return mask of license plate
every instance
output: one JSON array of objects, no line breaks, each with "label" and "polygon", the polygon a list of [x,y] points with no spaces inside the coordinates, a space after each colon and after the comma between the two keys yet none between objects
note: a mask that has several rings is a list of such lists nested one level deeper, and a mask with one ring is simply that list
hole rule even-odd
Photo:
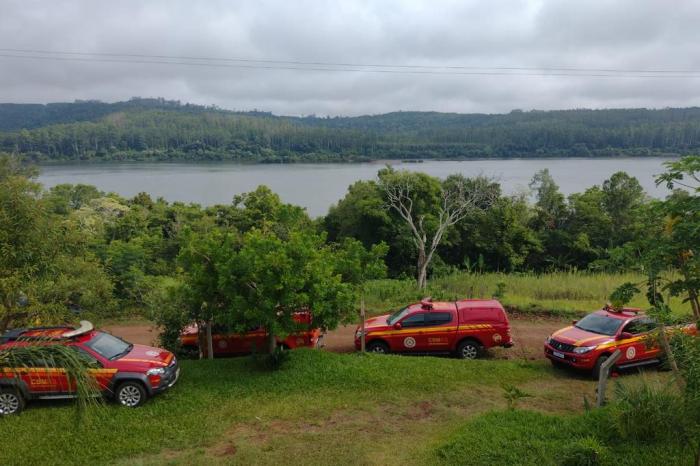
[{"label": "license plate", "polygon": [[566,356],[562,353],[554,350],[552,354],[556,357],[564,359],[565,357]]}]

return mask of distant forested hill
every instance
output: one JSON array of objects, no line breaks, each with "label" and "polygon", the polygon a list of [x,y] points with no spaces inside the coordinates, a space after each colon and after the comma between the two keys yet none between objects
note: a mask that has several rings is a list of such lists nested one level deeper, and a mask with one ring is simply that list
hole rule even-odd
[{"label": "distant forested hill", "polygon": [[125,102],[109,103],[86,101],[43,105],[27,104],[0,104],[0,151],[15,153],[36,161],[82,160],[229,160],[275,162],[314,161],[344,161],[392,158],[405,159],[428,158],[456,159],[482,157],[529,157],[683,155],[700,150],[700,108],[650,110],[639,109],[542,111],[514,111],[507,114],[462,114],[427,112],[399,112],[370,116],[322,118],[314,117],[283,117],[261,112],[236,112],[157,99],[135,98]]}]

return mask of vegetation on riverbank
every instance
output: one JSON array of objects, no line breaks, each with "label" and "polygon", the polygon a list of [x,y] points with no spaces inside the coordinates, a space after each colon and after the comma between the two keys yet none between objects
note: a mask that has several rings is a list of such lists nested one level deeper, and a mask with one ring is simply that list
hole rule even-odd
[{"label": "vegetation on riverbank", "polygon": [[110,104],[96,101],[84,101],[43,105],[27,104],[0,104],[0,150],[18,154],[35,161],[58,160],[94,161],[99,160],[224,160],[274,163],[356,161],[384,159],[458,159],[504,157],[560,157],[673,156],[684,155],[700,148],[700,108],[650,110],[642,109],[542,111],[513,111],[507,114],[455,114],[431,112],[397,112],[381,115],[330,118],[277,116],[262,112],[235,112],[165,100],[136,98],[129,101]]},{"label": "vegetation on riverbank", "polygon": [[[36,172],[10,157],[0,157],[0,247],[3,251],[0,272],[0,329],[13,317],[15,326],[33,322],[49,324],[83,317],[104,319],[145,313],[148,317],[177,326],[199,315],[212,319],[213,302],[221,320],[235,320],[241,302],[254,302],[247,279],[240,281],[237,293],[216,291],[234,277],[233,264],[244,268],[234,273],[252,277],[268,267],[231,259],[245,249],[249,237],[264,238],[261,244],[293,254],[292,237],[335,259],[314,262],[333,268],[323,272],[330,281],[352,282],[355,292],[362,282],[382,275],[360,277],[362,250],[374,251],[375,260],[393,281],[369,282],[365,293],[370,312],[379,313],[428,295],[447,299],[496,296],[514,311],[574,316],[601,306],[615,287],[627,281],[642,286],[651,267],[675,281],[664,293],[671,292],[671,305],[679,315],[688,309],[678,301],[686,294],[680,280],[692,287],[698,257],[684,253],[699,236],[693,233],[698,197],[677,191],[665,201],[648,200],[636,179],[619,172],[600,185],[565,198],[546,171],[537,174],[532,185],[535,201],[531,204],[526,197],[502,195],[499,184],[485,179],[460,180],[462,188],[486,191],[491,202],[446,230],[429,268],[429,290],[419,291],[410,283],[419,255],[405,221],[393,210],[386,209],[385,194],[377,181],[360,181],[350,187],[346,196],[324,218],[312,220],[303,208],[285,203],[266,187],[235,197],[231,204],[207,207],[153,199],[144,192],[128,200],[85,185],[59,185],[46,192],[34,179]],[[399,178],[417,188],[412,191],[417,216],[429,231],[434,230],[444,182],[424,174],[407,172]],[[293,306],[307,306],[310,294],[302,287],[294,293]],[[352,305],[347,286],[343,283],[344,303]],[[305,260],[287,271],[293,278]],[[641,294],[631,305],[646,307]],[[262,257],[263,250],[246,255],[251,259]],[[396,174],[393,170],[383,169],[379,176]],[[671,214],[684,222],[670,223]],[[196,293],[196,282],[205,286]],[[666,213],[668,205],[677,213]],[[329,316],[331,322],[345,320]],[[21,299],[29,306],[19,308]]]}]

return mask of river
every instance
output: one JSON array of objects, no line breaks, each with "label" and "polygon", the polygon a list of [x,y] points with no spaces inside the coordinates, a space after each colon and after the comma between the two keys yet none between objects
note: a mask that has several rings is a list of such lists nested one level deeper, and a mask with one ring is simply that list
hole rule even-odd
[{"label": "river", "polygon": [[[40,180],[46,188],[65,183],[93,184],[101,190],[129,197],[143,191],[155,198],[162,197],[170,201],[180,201],[210,205],[220,203],[229,203],[235,194],[251,191],[261,184],[267,185],[286,202],[304,206],[312,217],[324,215],[330,206],[344,196],[349,185],[358,180],[373,179],[386,162],[351,164],[240,164],[223,162],[176,163],[121,163],[45,165],[41,167]],[[444,177],[453,173],[461,173],[466,176],[484,175],[494,178],[501,183],[505,194],[525,191],[532,176],[541,169],[548,168],[564,194],[582,191],[595,184],[600,184],[616,171],[624,171],[636,177],[650,196],[663,197],[668,193],[665,187],[655,187],[653,176],[663,171],[664,158],[613,158],[607,159],[567,158],[563,159],[512,159],[453,161],[426,161],[422,163],[409,163],[391,162],[396,168],[425,172],[433,176]]]}]

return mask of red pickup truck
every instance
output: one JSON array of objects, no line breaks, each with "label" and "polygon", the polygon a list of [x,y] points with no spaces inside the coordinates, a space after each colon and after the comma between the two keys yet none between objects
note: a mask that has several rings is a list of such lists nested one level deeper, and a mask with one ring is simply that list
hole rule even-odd
[{"label": "red pickup truck", "polygon": [[[383,315],[367,320],[365,324],[365,337],[367,350],[376,353],[402,352],[425,353],[439,352],[452,353],[463,359],[475,359],[487,348],[498,346],[509,348],[513,345],[508,318],[502,305],[496,300],[465,300],[454,302],[434,302],[428,298],[419,303],[410,305],[392,314]],[[359,350],[362,329],[358,326],[355,335],[355,347]]]},{"label": "red pickup truck", "polygon": [[[636,308],[626,308],[619,310],[607,306],[600,310],[589,314],[571,325],[555,332],[544,341],[544,355],[556,366],[567,366],[591,372],[594,378],[599,378],[602,364],[617,350],[623,353],[614,368],[621,369],[662,363],[663,356],[661,349],[653,337],[657,327],[656,321]],[[697,335],[698,331],[695,324],[669,327],[668,332],[680,331],[690,335]]]},{"label": "red pickup truck", "polygon": [[[249,354],[256,352],[263,352],[267,347],[267,331],[261,327],[251,329],[247,332],[239,333],[230,332],[223,328],[213,327],[212,338],[214,356],[229,356]],[[295,322],[299,327],[298,331],[289,335],[285,339],[277,338],[277,344],[284,349],[293,349],[302,347],[317,348],[323,346],[323,332],[312,325],[312,314],[307,311],[299,311],[294,313],[293,318]],[[196,353],[199,347],[198,340],[198,326],[190,325],[180,334],[180,344],[185,352]]]}]

